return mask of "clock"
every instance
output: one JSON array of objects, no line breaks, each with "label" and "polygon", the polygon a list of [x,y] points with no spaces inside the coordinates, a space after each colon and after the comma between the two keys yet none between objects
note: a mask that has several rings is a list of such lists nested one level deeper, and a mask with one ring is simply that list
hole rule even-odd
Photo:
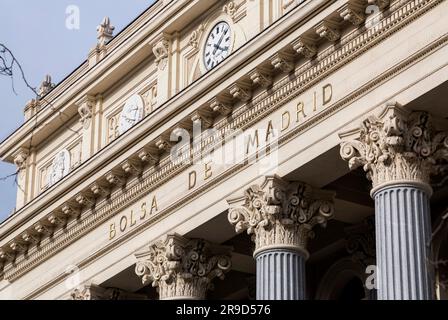
[{"label": "clock", "polygon": [[229,24],[223,21],[216,24],[212,29],[207,37],[204,49],[203,57],[205,66],[208,71],[213,68],[220,63],[229,55],[231,46],[232,38],[232,31]]},{"label": "clock", "polygon": [[144,102],[143,98],[139,95],[135,95],[127,100],[120,116],[119,123],[119,134],[123,134],[141,120],[143,119],[144,107]]},{"label": "clock", "polygon": [[55,184],[67,175],[70,171],[70,160],[71,156],[68,150],[64,149],[57,154],[54,159],[50,168],[50,171],[47,177],[47,186],[50,187]]}]

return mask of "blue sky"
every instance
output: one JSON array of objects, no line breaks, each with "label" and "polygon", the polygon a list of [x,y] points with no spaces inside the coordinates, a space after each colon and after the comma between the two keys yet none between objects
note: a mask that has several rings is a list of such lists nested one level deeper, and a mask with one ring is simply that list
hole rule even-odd
[{"label": "blue sky", "polygon": [[[54,84],[62,80],[85,60],[89,51],[96,43],[96,26],[100,23],[104,16],[109,16],[115,28],[115,34],[121,30],[154,2],[150,0],[128,0],[124,1],[98,0],[41,0],[37,1],[21,0],[0,0],[0,42],[8,47],[13,53],[24,69],[28,81],[33,87],[38,87],[46,74],[51,74]],[[23,109],[26,103],[34,96],[32,92],[24,86],[17,76],[14,80],[14,85],[17,96],[13,93],[10,78],[0,76],[0,105],[1,109],[0,124],[0,140],[2,141],[23,123]],[[0,181],[0,221],[4,220],[15,208],[16,188],[13,178],[5,181]],[[74,5],[79,8],[80,16],[80,30],[69,30],[66,26],[67,15],[66,10],[69,5]],[[0,178],[15,173],[15,167],[4,163],[0,163]]]}]

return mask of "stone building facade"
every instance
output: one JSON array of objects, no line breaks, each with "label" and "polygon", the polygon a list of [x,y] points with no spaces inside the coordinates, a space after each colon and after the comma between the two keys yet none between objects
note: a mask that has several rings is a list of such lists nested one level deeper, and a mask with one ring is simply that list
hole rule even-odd
[{"label": "stone building facade", "polygon": [[8,299],[72,299],[79,300],[128,299],[227,299],[288,300],[321,299],[353,300],[366,299],[419,300],[447,298],[448,218],[448,110],[445,98],[448,87],[448,1],[440,0],[158,0],[117,35],[109,17],[99,23],[97,41],[84,63],[56,87],[47,75],[36,98],[25,106],[25,123],[0,145],[0,157],[18,167],[17,211],[0,225],[0,297]]}]

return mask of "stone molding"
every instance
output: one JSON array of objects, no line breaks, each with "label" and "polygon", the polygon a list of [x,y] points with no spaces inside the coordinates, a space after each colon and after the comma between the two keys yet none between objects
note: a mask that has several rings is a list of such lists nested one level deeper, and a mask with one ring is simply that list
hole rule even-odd
[{"label": "stone molding", "polygon": [[200,239],[194,239],[190,240],[173,233],[164,239],[153,243],[143,250],[135,254],[138,261],[135,270],[137,275],[141,277],[144,284],[151,283],[153,287],[157,287],[159,294],[160,300],[183,299],[201,300],[205,298],[208,290],[213,289],[212,280],[216,278],[224,279],[226,273],[231,269],[230,247],[217,246]]},{"label": "stone molding", "polygon": [[308,240],[314,237],[313,228],[317,225],[326,226],[327,221],[333,217],[334,209],[333,199],[335,193],[328,191],[316,190],[304,183],[298,182],[289,183],[276,176],[268,176],[261,185],[253,185],[246,190],[243,197],[228,200],[230,207],[228,215],[229,222],[234,226],[237,233],[246,232],[251,235],[255,245],[254,257],[261,251],[274,248],[287,248],[300,251],[308,258],[307,249]]},{"label": "stone molding", "polygon": [[412,112],[395,104],[389,104],[379,116],[371,116],[366,119],[358,130],[340,135],[343,140],[341,144],[341,157],[348,162],[351,170],[362,166],[373,186],[372,193],[381,188],[392,183],[416,183],[424,186],[427,192],[431,193],[430,181],[432,177],[436,177],[448,171],[448,132],[437,131],[434,126],[431,115],[426,112]]}]

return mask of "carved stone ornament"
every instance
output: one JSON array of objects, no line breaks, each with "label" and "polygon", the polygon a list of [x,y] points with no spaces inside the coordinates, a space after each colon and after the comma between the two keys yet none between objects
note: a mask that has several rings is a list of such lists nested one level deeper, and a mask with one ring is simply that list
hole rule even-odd
[{"label": "carved stone ornament", "polygon": [[344,20],[349,22],[356,26],[358,26],[362,24],[365,20],[365,15],[363,11],[363,7],[362,6],[358,6],[356,7],[352,5],[348,4],[347,4],[338,11],[340,15]]},{"label": "carved stone ornament", "polygon": [[316,32],[320,37],[325,38],[329,41],[334,42],[339,40],[341,36],[341,33],[339,27],[335,24],[328,21],[323,21],[323,22],[319,24],[316,28]]},{"label": "carved stone ornament", "polygon": [[237,11],[238,7],[234,2],[235,1],[230,1],[225,5],[223,7],[223,12],[230,16],[233,21],[235,20],[235,15]]},{"label": "carved stone ornament", "polygon": [[155,56],[155,60],[157,67],[158,65],[159,70],[163,71],[166,67],[169,54],[169,40],[163,36],[153,44],[153,49],[152,49]]},{"label": "carved stone ornament", "polygon": [[192,32],[189,39],[189,43],[194,49],[198,49],[199,45],[199,42],[203,33],[205,29],[205,25],[204,24],[200,24],[200,25],[197,29]]},{"label": "carved stone ornament", "polygon": [[159,294],[161,300],[180,299],[205,299],[208,290],[212,289],[212,279],[217,278],[224,279],[225,273],[231,269],[230,248],[226,247],[213,245],[203,240],[197,239],[190,240],[177,235],[168,235],[165,239],[157,242],[149,246],[144,250],[136,254],[137,262],[135,271],[137,275],[141,277],[144,284],[151,283],[153,287],[157,287]]},{"label": "carved stone ornament", "polygon": [[232,113],[233,108],[232,107],[231,101],[226,101],[217,97],[210,102],[210,109],[214,112],[219,113],[224,116],[226,116]]},{"label": "carved stone ornament", "polygon": [[360,129],[340,135],[343,141],[341,145],[341,157],[349,162],[349,166],[352,170],[362,166],[375,190],[386,184],[402,182],[423,184],[431,193],[429,184],[432,177],[439,181],[448,173],[448,133],[435,130],[430,115],[426,112],[412,112],[396,105],[388,105],[379,117],[371,116],[363,122]]},{"label": "carved stone ornament", "polygon": [[97,33],[98,45],[102,46],[107,44],[113,37],[113,33],[115,29],[114,25],[113,27],[112,25],[109,17],[104,17],[101,24],[97,27]]},{"label": "carved stone ornament", "polygon": [[234,97],[232,98],[237,99],[243,102],[248,102],[252,97],[252,91],[250,85],[245,83],[234,83],[230,88],[230,94]]},{"label": "carved stone ornament", "polygon": [[235,228],[238,233],[245,231],[251,235],[256,247],[254,255],[263,250],[274,248],[287,248],[300,251],[307,256],[307,244],[309,239],[314,237],[313,229],[315,225],[326,226],[327,221],[333,217],[334,209],[333,198],[335,193],[328,191],[314,190],[310,186],[300,182],[294,182],[288,183],[275,176],[267,177],[262,185],[254,185],[247,189],[243,197],[228,200],[230,207],[228,215],[228,220]]},{"label": "carved stone ornament", "polygon": [[50,168],[49,169],[49,173],[47,177],[47,185],[49,188],[61,180],[67,175],[69,174],[71,168],[70,167],[71,157],[70,153],[66,148],[57,154],[54,159]]},{"label": "carved stone ornament", "polygon": [[317,47],[314,42],[313,40],[304,38],[305,37],[300,37],[297,41],[293,43],[293,48],[297,53],[302,55],[307,58],[311,59],[312,58],[317,54]]},{"label": "carved stone ornament", "polygon": [[271,62],[274,67],[279,70],[285,73],[289,73],[293,70],[295,66],[294,59],[293,55],[287,53],[281,52],[279,52],[274,55]]},{"label": "carved stone ornament", "polygon": [[56,86],[54,85],[56,84],[52,83],[52,79],[50,75],[46,75],[40,86],[38,91],[39,97],[40,98],[44,97],[47,94]]},{"label": "carved stone ornament", "polygon": [[17,167],[19,171],[24,170],[26,167],[26,161],[29,155],[29,153],[28,149],[22,148],[21,148],[15,153],[14,158],[14,162]]},{"label": "carved stone ornament", "polygon": [[80,116],[80,120],[83,125],[84,129],[88,129],[90,126],[92,115],[93,109],[95,102],[94,97],[88,96],[87,96],[77,103],[78,108],[78,112]]},{"label": "carved stone ornament", "polygon": [[273,81],[271,72],[267,70],[264,70],[260,68],[256,68],[256,69],[252,71],[249,75],[253,83],[263,88],[266,88],[272,85]]}]

